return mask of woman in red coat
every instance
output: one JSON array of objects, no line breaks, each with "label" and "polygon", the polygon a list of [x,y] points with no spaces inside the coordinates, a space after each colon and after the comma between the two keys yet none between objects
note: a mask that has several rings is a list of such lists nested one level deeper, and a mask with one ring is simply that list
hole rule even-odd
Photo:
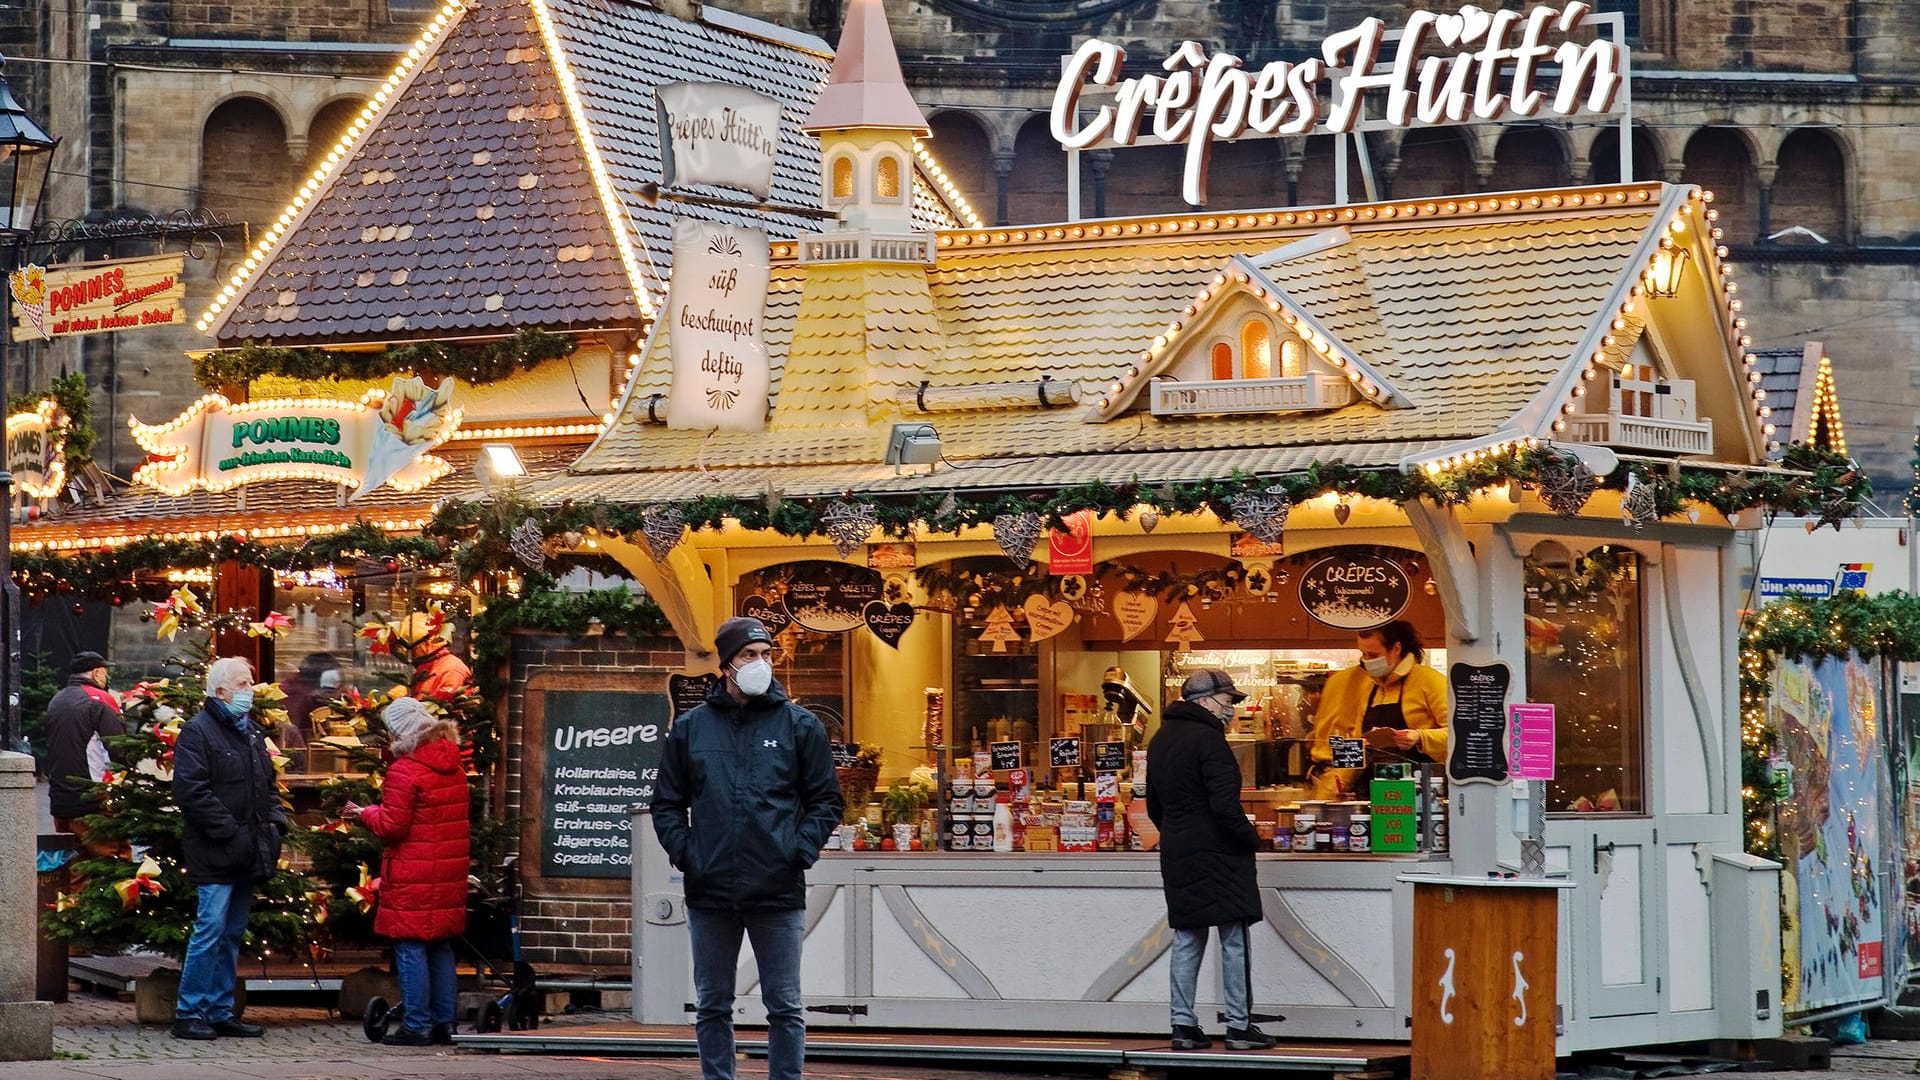
[{"label": "woman in red coat", "polygon": [[451,1043],[457,999],[456,967],[452,942],[465,928],[470,835],[468,786],[454,722],[433,716],[417,699],[403,696],[388,706],[382,715],[390,734],[389,750],[397,757],[386,773],[380,805],[361,807],[349,802],[343,815],[358,820],[386,844],[374,929],[392,939],[403,1007],[402,1025],[383,1039],[387,1044],[415,1046]]}]

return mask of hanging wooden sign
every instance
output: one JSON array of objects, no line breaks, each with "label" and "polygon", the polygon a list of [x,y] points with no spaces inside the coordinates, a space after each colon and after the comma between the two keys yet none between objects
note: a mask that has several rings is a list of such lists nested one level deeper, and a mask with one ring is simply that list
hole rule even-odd
[{"label": "hanging wooden sign", "polygon": [[8,275],[14,319],[11,339],[16,342],[105,333],[184,323],[184,252],[156,257],[49,266],[29,265]]},{"label": "hanging wooden sign", "polygon": [[806,629],[826,633],[841,633],[866,625],[865,609],[868,604],[879,599],[884,585],[881,575],[865,567],[821,560],[811,560],[791,565],[783,606],[793,622]]},{"label": "hanging wooden sign", "polygon": [[662,163],[662,183],[666,186],[712,184],[747,190],[764,200],[769,195],[778,149],[782,102],[746,88],[726,83],[671,83],[655,88]]},{"label": "hanging wooden sign", "polygon": [[900,640],[912,625],[916,614],[913,606],[908,603],[889,604],[881,600],[874,600],[865,605],[862,610],[863,619],[869,631],[888,646],[897,648]]},{"label": "hanging wooden sign", "polygon": [[1146,592],[1121,592],[1112,602],[1113,615],[1122,627],[1122,641],[1131,640],[1145,631],[1153,624],[1159,605],[1157,598]]},{"label": "hanging wooden sign", "polygon": [[1300,576],[1299,595],[1305,611],[1315,620],[1333,628],[1357,631],[1371,629],[1399,617],[1411,600],[1411,582],[1405,570],[1394,560],[1362,550],[1334,548],[1334,553],[1315,562]]},{"label": "hanging wooden sign", "polygon": [[1073,605],[1061,600],[1050,601],[1043,594],[1035,594],[1028,597],[1022,605],[1028,624],[1030,640],[1037,642],[1057,635],[1072,625],[1075,615]]},{"label": "hanging wooden sign", "polygon": [[769,247],[764,231],[677,217],[673,224],[673,268],[666,317],[673,372],[667,411],[669,428],[754,432],[764,428],[770,401],[770,369],[763,336],[763,320],[769,276]]}]

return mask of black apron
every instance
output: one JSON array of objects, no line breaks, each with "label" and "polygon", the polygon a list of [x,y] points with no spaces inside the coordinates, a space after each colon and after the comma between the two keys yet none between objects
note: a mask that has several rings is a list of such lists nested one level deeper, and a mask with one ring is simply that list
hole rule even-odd
[{"label": "black apron", "polygon": [[[1400,698],[1386,704],[1375,704],[1379,687],[1377,683],[1371,688],[1361,724],[1361,734],[1363,738],[1368,731],[1378,728],[1386,728],[1396,730],[1408,730]],[[1386,750],[1368,747],[1369,758],[1378,755],[1388,760],[1374,761],[1375,765],[1406,762],[1427,763],[1433,760],[1419,750],[1416,743],[1415,748]],[[1404,696],[1404,684],[1400,692]]]}]

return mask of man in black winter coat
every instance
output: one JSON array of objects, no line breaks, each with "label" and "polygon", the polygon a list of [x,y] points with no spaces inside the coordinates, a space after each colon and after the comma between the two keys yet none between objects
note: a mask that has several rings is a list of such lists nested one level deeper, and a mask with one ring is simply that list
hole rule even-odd
[{"label": "man in black winter coat", "polygon": [[684,879],[696,998],[696,1037],[704,1080],[735,1080],[733,1007],[742,934],[751,939],[768,1019],[769,1080],[801,1080],[806,1028],[799,986],[805,907],[804,871],[812,865],[842,816],[843,800],[824,727],[812,713],[790,701],[772,675],[773,638],[760,620],[743,617],[723,622],[715,637],[723,678],[704,703],[678,718],[665,743],[651,813],[659,842]]},{"label": "man in black winter coat", "polygon": [[287,824],[271,759],[258,726],[251,719],[254,690],[252,669],[244,658],[226,657],[214,661],[207,674],[207,696],[202,710],[182,728],[174,749],[173,795],[183,820],[182,850],[188,876],[197,889],[196,917],[182,969],[172,1037],[205,1041],[221,1037],[260,1037],[263,1029],[233,1016],[233,997],[240,946],[249,920],[254,888],[275,873]]},{"label": "man in black winter coat", "polygon": [[96,652],[87,651],[77,654],[71,662],[69,683],[51,699],[46,709],[50,814],[58,831],[74,834],[91,855],[113,855],[119,850],[117,842],[91,840],[79,818],[98,809],[84,797],[90,784],[101,779],[100,772],[107,751],[98,740],[126,734],[120,711],[106,688],[109,670],[107,658]]},{"label": "man in black winter coat", "polygon": [[1253,860],[1260,839],[1240,806],[1240,770],[1224,735],[1237,703],[1246,697],[1223,670],[1202,669],[1184,681],[1181,700],[1167,707],[1147,752],[1147,813],[1160,832],[1159,848],[1169,924],[1175,935],[1171,961],[1172,1047],[1177,1050],[1203,1049],[1212,1045],[1194,1012],[1197,980],[1211,928],[1218,927],[1229,1049],[1266,1049],[1277,1041],[1252,1024],[1248,925],[1263,917]]}]

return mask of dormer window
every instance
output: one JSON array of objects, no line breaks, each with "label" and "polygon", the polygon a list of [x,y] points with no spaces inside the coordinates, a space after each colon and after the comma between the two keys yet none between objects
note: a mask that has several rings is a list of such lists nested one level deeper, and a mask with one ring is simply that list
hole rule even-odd
[{"label": "dormer window", "polygon": [[1696,415],[1695,387],[1693,381],[1662,378],[1651,364],[1626,364],[1616,371],[1604,371],[1600,389],[1581,396],[1581,408],[1566,417],[1569,437],[1577,441],[1643,452],[1671,454],[1703,454],[1712,451],[1712,421]]},{"label": "dormer window", "polygon": [[1219,322],[1202,358],[1193,356],[1174,364],[1167,377],[1155,378],[1149,407],[1157,415],[1187,415],[1328,410],[1349,404],[1355,397],[1352,381],[1324,361],[1314,360],[1304,344],[1291,333],[1280,329],[1263,311]]}]

